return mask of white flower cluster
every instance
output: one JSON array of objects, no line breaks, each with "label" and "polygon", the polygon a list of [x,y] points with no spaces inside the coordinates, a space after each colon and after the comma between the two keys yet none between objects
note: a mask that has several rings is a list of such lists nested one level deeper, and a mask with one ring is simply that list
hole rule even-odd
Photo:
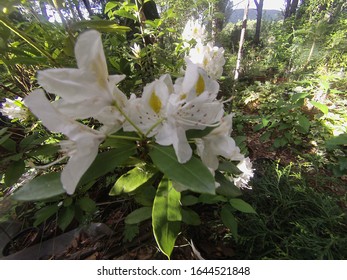
[{"label": "white flower cluster", "polygon": [[[126,77],[122,75],[108,75],[107,67],[100,34],[96,31],[91,30],[83,33],[78,39],[75,48],[75,52],[78,69],[50,69],[38,72],[38,83],[48,91],[61,97],[57,101],[49,102],[43,90],[36,90],[26,97],[24,102],[49,130],[62,133],[70,139],[61,142],[62,149],[70,158],[62,172],[61,179],[64,188],[68,194],[73,194],[80,179],[97,156],[99,145],[107,136],[120,130],[137,132],[141,138],[153,138],[156,143],[165,146],[173,145],[179,163],[185,163],[192,157],[193,151],[190,144],[194,142],[197,148],[196,153],[201,157],[202,161],[213,173],[218,167],[218,157],[222,156],[230,160],[239,161],[240,169],[243,173],[236,178],[231,178],[238,187],[245,187],[252,174],[250,163],[240,152],[234,141],[230,136],[232,119],[232,115],[224,116],[223,103],[216,99],[220,84],[214,79],[222,73],[209,66],[215,58],[222,68],[224,63],[220,56],[223,54],[209,45],[206,50],[210,55],[204,55],[203,64],[195,63],[192,55],[186,59],[187,64],[184,77],[179,78],[173,83],[170,76],[166,74],[145,86],[141,97],[131,96],[129,100],[115,85]],[[215,128],[207,136],[196,139],[187,139],[186,132],[190,130],[203,130],[208,127]],[[99,121],[102,125],[100,129],[96,130],[82,124],[78,120],[93,118]],[[213,69],[213,74],[209,73],[209,69]],[[209,60],[205,64],[204,59]]]},{"label": "white flower cluster", "polygon": [[27,118],[28,114],[27,110],[24,106],[22,102],[22,98],[18,97],[14,100],[13,100],[6,98],[4,102],[1,105],[0,110],[1,114],[13,120],[17,119],[20,120],[24,120]]}]

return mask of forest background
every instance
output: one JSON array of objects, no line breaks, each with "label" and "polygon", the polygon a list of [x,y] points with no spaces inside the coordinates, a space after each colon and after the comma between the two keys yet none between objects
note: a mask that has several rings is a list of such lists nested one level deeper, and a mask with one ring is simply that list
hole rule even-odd
[{"label": "forest background", "polygon": [[[226,206],[224,198],[187,195],[182,205],[189,208],[171,257],[182,259],[198,258],[223,259],[347,259],[347,253],[347,176],[347,81],[345,71],[347,64],[347,5],[345,0],[285,0],[280,18],[273,20],[263,19],[265,0],[242,1],[244,20],[233,24],[227,20],[241,4],[229,0],[165,1],[49,0],[45,1],[23,0],[9,0],[0,2],[0,100],[23,98],[39,86],[35,77],[38,70],[61,67],[75,67],[74,46],[79,34],[88,29],[98,30],[102,35],[109,73],[127,75],[119,87],[125,92],[140,93],[145,84],[168,72],[173,78],[179,77],[184,65],[184,51],[180,37],[188,19],[197,19],[205,25],[210,41],[225,50],[226,62],[220,84],[219,98],[230,101],[226,106],[228,111],[234,113],[232,134],[241,151],[251,158],[255,174],[251,182],[252,190],[245,189],[234,197],[241,197],[246,204]],[[121,173],[119,168],[110,170],[73,196],[44,197],[40,201],[11,197],[14,192],[27,184],[27,179],[46,174],[32,170],[32,166],[45,164],[57,156],[58,150],[51,135],[33,117],[23,121],[2,114],[0,132],[0,210],[1,232],[13,238],[8,228],[14,224],[18,225],[16,232],[29,228],[40,228],[40,237],[24,247],[56,238],[65,232],[94,223],[103,223],[116,233],[107,237],[102,244],[91,237],[80,238],[53,258],[157,258],[163,258],[163,250],[153,237],[146,199],[130,192],[116,197],[109,195]],[[246,20],[250,2],[255,5],[257,20]],[[12,244],[11,254],[21,250]],[[139,209],[135,218],[130,214]]]}]

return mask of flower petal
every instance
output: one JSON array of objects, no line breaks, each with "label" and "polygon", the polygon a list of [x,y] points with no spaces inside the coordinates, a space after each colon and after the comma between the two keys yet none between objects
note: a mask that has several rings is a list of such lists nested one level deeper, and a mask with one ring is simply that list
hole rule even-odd
[{"label": "flower petal", "polygon": [[61,180],[63,187],[66,191],[70,195],[74,193],[80,179],[90,166],[96,157],[98,153],[98,147],[102,140],[89,133],[79,134],[78,141],[76,138],[76,150],[70,158],[68,162],[64,168],[61,175]]},{"label": "flower petal", "polygon": [[47,91],[59,95],[59,96],[72,102],[78,102],[89,98],[94,96],[100,92],[103,93],[99,86],[96,82],[96,78],[92,73],[77,69],[61,68],[63,69],[51,69],[40,71],[38,71],[38,83]]},{"label": "flower petal", "polygon": [[83,33],[79,36],[77,41],[75,45],[75,54],[77,62],[78,68],[83,69],[89,71],[93,73],[97,76],[97,80],[106,80],[108,74],[107,65],[103,49],[101,38],[101,34],[94,30],[90,30]]}]

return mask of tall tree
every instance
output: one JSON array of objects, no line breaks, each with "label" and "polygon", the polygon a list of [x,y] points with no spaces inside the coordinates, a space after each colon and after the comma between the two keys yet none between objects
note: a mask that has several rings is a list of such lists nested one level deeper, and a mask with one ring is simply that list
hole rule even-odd
[{"label": "tall tree", "polygon": [[285,20],[290,17],[294,15],[295,15],[296,12],[298,7],[299,1],[300,0],[286,0],[286,7],[284,15],[284,20]]},{"label": "tall tree", "polygon": [[260,38],[261,26],[262,20],[263,8],[264,0],[254,0],[255,6],[256,4],[257,12],[257,16],[256,29],[254,38],[254,42],[257,46],[260,42]]},{"label": "tall tree", "polygon": [[242,27],[239,44],[239,48],[238,53],[237,60],[234,77],[234,80],[238,80],[239,76],[240,69],[241,65],[242,53],[243,45],[245,40],[245,36],[247,25],[248,14],[249,10],[250,0],[247,0],[247,2],[244,11],[244,15],[243,20]]}]

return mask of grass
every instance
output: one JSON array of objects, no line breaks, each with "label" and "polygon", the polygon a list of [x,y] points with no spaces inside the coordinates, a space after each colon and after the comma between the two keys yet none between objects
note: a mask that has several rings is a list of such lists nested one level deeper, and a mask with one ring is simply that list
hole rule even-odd
[{"label": "grass", "polygon": [[347,233],[346,210],[339,206],[340,197],[319,192],[308,185],[307,180],[303,172],[291,164],[284,167],[273,161],[255,160],[256,175],[253,181],[253,190],[246,192],[244,197],[256,210],[259,215],[240,215],[239,228],[240,239],[235,245],[236,259],[347,259]]}]

